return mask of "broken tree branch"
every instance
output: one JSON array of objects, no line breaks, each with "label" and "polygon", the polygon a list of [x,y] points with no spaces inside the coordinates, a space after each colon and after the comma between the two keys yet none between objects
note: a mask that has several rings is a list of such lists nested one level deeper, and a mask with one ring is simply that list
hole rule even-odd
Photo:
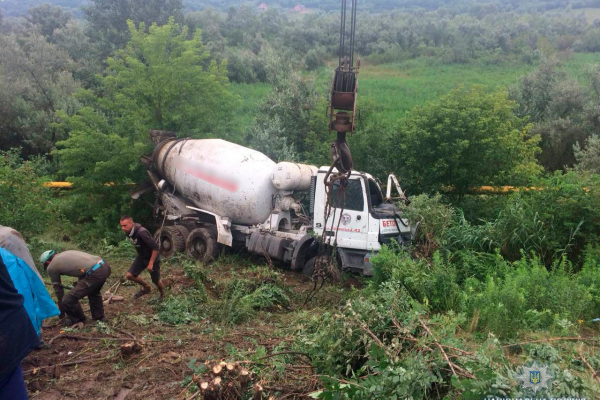
[{"label": "broken tree branch", "polygon": [[271,354],[260,358],[257,360],[262,360],[266,359],[279,355],[289,354],[292,355],[301,355],[312,361],[312,360],[309,354],[301,352],[293,351],[283,351],[274,353]]},{"label": "broken tree branch", "polygon": [[457,376],[457,374],[454,368],[454,364],[451,362],[443,348],[429,329],[419,317],[418,319],[421,325],[432,338],[434,342],[438,347],[442,353],[446,361],[450,367],[452,371],[453,375]]},{"label": "broken tree branch", "polygon": [[522,342],[511,344],[501,346],[504,348],[520,346],[529,344],[538,343],[550,342],[559,341],[591,341],[596,342],[600,341],[600,339],[589,338],[583,337],[556,337],[552,338],[537,340]]},{"label": "broken tree branch", "polygon": [[598,375],[598,374],[584,356],[582,351],[583,350],[579,349],[577,350],[580,357],[586,366],[592,373],[593,378],[599,382],[600,382],[600,378]]},{"label": "broken tree branch", "polygon": [[[131,341],[131,338],[126,338],[104,337],[92,337],[80,336],[64,334],[59,334],[51,339],[48,343],[50,345],[57,339],[64,338],[78,340],[83,340],[100,341],[104,340],[123,341]],[[156,340],[142,339],[138,339],[138,341],[143,342],[158,342],[175,341],[179,341],[179,340],[183,341],[185,339],[166,339]]]}]

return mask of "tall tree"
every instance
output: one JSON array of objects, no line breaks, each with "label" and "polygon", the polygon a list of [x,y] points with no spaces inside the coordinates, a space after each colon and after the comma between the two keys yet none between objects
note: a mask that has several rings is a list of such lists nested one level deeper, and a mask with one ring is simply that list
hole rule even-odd
[{"label": "tall tree", "polygon": [[24,155],[35,154],[43,154],[49,151],[53,144],[58,138],[52,124],[55,119],[55,111],[62,109],[73,109],[75,101],[70,95],[77,89],[78,85],[71,75],[72,62],[68,55],[34,31],[20,37],[14,34],[0,37],[0,134],[3,139],[0,143],[0,150],[16,146],[23,146]]},{"label": "tall tree", "polygon": [[53,35],[55,30],[65,27],[72,17],[70,13],[63,10],[62,7],[49,4],[42,4],[30,8],[25,18],[29,23],[35,26],[39,29],[39,32],[51,42],[53,42]]},{"label": "tall tree", "polygon": [[102,65],[99,61],[101,54],[99,43],[93,42],[86,33],[85,23],[78,20],[71,20],[63,27],[55,30],[53,34],[53,42],[61,49],[67,52],[74,62],[73,74],[74,78],[81,82],[84,87],[89,87],[97,85],[97,79],[96,75],[101,73],[103,69]]},{"label": "tall tree", "polygon": [[128,23],[131,39],[126,48],[117,52],[114,58],[109,58],[104,85],[107,96],[105,100],[115,112],[126,118],[135,117],[136,125],[182,132],[193,132],[200,133],[220,131],[222,126],[226,125],[231,111],[233,97],[228,91],[227,68],[225,62],[218,63],[210,58],[210,53],[206,50],[201,37],[201,31],[197,30],[192,38],[188,40],[187,26],[182,28],[171,18],[165,26],[152,25],[147,34],[144,23],[140,23],[138,29],[131,19]]},{"label": "tall tree", "polygon": [[576,142],[583,143],[590,134],[590,123],[587,110],[589,100],[582,86],[575,80],[569,77],[556,60],[551,60],[544,63],[536,70],[520,79],[518,84],[511,89],[511,96],[518,104],[517,113],[522,117],[527,117],[534,125],[531,134],[541,136],[540,146],[542,150],[538,157],[541,164],[549,171],[553,171],[570,167],[576,162],[573,147]]},{"label": "tall tree", "polygon": [[464,193],[471,186],[490,184],[523,184],[541,172],[535,156],[539,149],[537,145],[538,137],[529,138],[527,134],[530,127],[514,113],[515,103],[509,100],[507,91],[489,92],[482,86],[474,86],[471,90],[457,89],[435,101],[413,109],[394,141],[395,145],[390,152],[390,162],[406,181],[412,192],[435,192],[445,186],[452,186],[458,194]]},{"label": "tall tree", "polygon": [[[227,129],[235,99],[227,90],[226,64],[212,61],[201,40],[201,31],[197,30],[192,38],[188,39],[187,28],[182,28],[171,18],[165,26],[151,25],[147,33],[143,22],[137,28],[132,21],[128,22],[131,38],[125,49],[117,51],[114,58],[110,58],[97,93],[88,90],[79,92],[78,97],[85,106],[75,114],[59,113],[61,121],[58,127],[69,138],[57,144],[61,169],[60,173],[77,184],[73,199],[72,213],[66,214],[75,221],[95,221],[104,234],[110,231],[120,213],[131,212],[125,183],[145,179],[139,156],[152,150],[147,133],[149,128],[177,131],[183,135],[199,137],[214,136]],[[104,186],[105,182],[114,182],[113,187]],[[91,201],[89,193],[94,193]]]},{"label": "tall tree", "polygon": [[149,27],[154,23],[161,25],[166,24],[170,17],[174,17],[176,22],[183,22],[183,7],[182,0],[91,0],[90,4],[83,9],[89,23],[90,35],[103,43],[103,55],[108,56],[116,50],[124,47],[130,37],[130,32],[127,21],[131,20],[135,24],[144,23],[144,26]]}]

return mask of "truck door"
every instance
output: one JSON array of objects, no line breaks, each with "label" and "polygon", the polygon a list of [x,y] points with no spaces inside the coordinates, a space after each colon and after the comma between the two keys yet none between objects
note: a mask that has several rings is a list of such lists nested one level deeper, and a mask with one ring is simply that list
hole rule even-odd
[{"label": "truck door", "polygon": [[341,191],[341,183],[338,181],[333,185],[331,195],[329,200],[332,207],[329,217],[326,224],[326,238],[330,240],[332,245],[337,231],[337,244],[339,247],[355,249],[367,249],[368,223],[369,223],[367,202],[364,181],[361,176],[351,176],[349,180],[345,183],[345,188]]}]

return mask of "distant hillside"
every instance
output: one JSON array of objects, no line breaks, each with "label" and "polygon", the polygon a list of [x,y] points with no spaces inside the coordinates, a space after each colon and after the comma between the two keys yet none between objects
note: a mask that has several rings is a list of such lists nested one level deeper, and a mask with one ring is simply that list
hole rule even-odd
[{"label": "distant hillside", "polygon": [[[600,0],[358,0],[359,9],[372,12],[380,12],[384,10],[415,10],[421,8],[427,10],[435,10],[439,8],[450,9],[456,12],[467,12],[479,7],[488,7],[493,4],[498,10],[508,11],[514,9],[525,11],[546,11],[565,8],[570,5],[573,9],[589,7],[600,7]],[[243,4],[257,5],[264,2],[268,6],[289,9],[300,3],[308,8],[326,11],[339,10],[341,0],[262,0],[250,1],[228,0],[183,0],[185,7],[189,10],[198,10],[210,7],[216,9],[225,10],[231,7],[237,7]],[[90,0],[0,0],[0,9],[5,16],[17,16],[25,14],[30,7],[41,4],[47,3],[61,6],[76,15],[81,15],[81,6],[86,4]]]},{"label": "distant hillside", "polygon": [[25,14],[30,7],[46,3],[60,6],[76,15],[81,15],[81,6],[87,3],[87,0],[0,0],[0,10],[4,16],[19,16]]}]

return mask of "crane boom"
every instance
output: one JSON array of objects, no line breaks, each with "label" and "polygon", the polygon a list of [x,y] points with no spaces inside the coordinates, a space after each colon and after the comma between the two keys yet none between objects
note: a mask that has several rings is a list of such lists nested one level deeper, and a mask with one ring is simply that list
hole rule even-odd
[{"label": "crane boom", "polygon": [[329,131],[337,131],[337,137],[331,147],[333,161],[336,168],[343,173],[350,171],[353,167],[352,159],[346,136],[348,132],[352,134],[355,129],[355,123],[356,105],[360,60],[357,56],[356,67],[354,63],[354,55],[356,20],[356,6],[357,0],[351,0],[349,44],[346,44],[347,28],[346,29],[347,0],[341,0],[340,42],[338,66],[335,70],[330,99],[329,112]]}]

